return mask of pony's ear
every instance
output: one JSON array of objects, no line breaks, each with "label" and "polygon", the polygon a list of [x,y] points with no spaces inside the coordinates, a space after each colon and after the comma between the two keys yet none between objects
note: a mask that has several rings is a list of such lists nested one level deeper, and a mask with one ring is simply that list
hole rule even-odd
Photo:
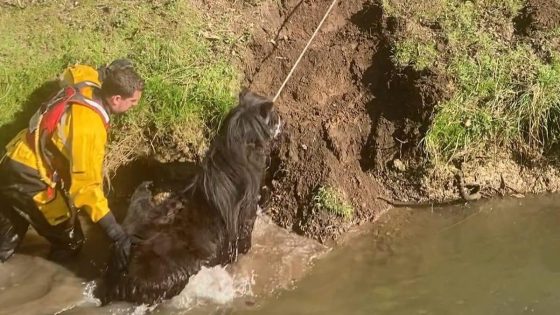
[{"label": "pony's ear", "polygon": [[273,107],[273,102],[271,101],[265,101],[258,106],[260,107],[259,109],[261,116],[264,118],[268,117],[268,116],[271,111]]},{"label": "pony's ear", "polygon": [[269,99],[260,95],[254,93],[245,88],[239,93],[239,105],[245,105],[253,108],[258,109],[259,113],[264,117],[267,117],[271,110],[273,106],[273,102]]},{"label": "pony's ear", "polygon": [[243,87],[240,92],[238,96],[240,104],[244,103],[244,101],[243,101],[245,97],[249,92],[249,89],[247,87]]}]

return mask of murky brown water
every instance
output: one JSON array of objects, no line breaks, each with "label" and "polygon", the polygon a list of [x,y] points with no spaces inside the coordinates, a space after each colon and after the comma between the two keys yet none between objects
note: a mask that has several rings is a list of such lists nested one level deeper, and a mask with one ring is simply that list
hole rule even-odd
[{"label": "murky brown water", "polygon": [[202,271],[178,297],[152,310],[122,303],[101,308],[87,295],[92,285],[86,281],[99,268],[96,256],[83,257],[75,266],[60,266],[28,253],[44,254],[48,247],[36,238],[28,238],[23,249],[27,254],[18,255],[8,263],[0,266],[0,314],[142,314],[151,312],[161,314],[424,314],[558,314],[560,307],[560,196],[541,196],[522,199],[494,200],[473,205],[434,210],[392,210],[388,229],[365,229],[345,246],[328,253],[309,271],[308,260],[324,252],[320,245],[287,233],[269,223],[259,222],[255,234],[255,245],[250,254],[226,270],[219,268]]},{"label": "murky brown water", "polygon": [[455,207],[432,212],[428,210],[415,210],[406,227],[389,245],[367,236],[358,238],[350,245],[332,252],[319,262],[308,276],[298,283],[295,290],[282,292],[273,298],[265,299],[255,310],[234,312],[234,314],[406,314],[504,314],[560,314],[560,196],[542,196],[538,198],[500,200],[479,203],[466,207]]}]

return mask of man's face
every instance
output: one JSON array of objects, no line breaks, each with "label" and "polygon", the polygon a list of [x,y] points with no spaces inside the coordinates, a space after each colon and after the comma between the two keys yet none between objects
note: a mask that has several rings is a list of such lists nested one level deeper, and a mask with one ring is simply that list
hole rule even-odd
[{"label": "man's face", "polygon": [[142,92],[140,91],[135,91],[131,97],[125,98],[119,95],[115,95],[110,98],[108,103],[110,111],[115,114],[123,113],[136,106],[141,98]]}]

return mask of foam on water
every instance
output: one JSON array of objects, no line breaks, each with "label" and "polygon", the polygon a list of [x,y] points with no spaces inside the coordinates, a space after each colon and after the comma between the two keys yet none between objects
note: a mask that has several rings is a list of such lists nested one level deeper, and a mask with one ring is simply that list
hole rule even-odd
[{"label": "foam on water", "polygon": [[253,279],[248,277],[232,277],[225,268],[220,266],[209,268],[203,267],[200,272],[190,278],[189,282],[180,294],[169,301],[168,306],[179,309],[190,309],[194,307],[209,304],[214,304],[223,305],[231,302],[237,297],[244,296],[252,294],[251,287],[253,283]]},{"label": "foam on water", "polygon": [[86,283],[84,288],[83,293],[84,298],[81,305],[101,306],[101,301],[94,296],[94,292],[96,288],[96,282],[94,281],[90,281]]}]

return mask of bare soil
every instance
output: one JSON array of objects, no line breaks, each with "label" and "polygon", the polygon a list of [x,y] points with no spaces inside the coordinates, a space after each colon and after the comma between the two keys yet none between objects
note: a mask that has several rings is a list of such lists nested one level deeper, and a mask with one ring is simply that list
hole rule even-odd
[{"label": "bare soil", "polygon": [[[299,233],[324,241],[336,238],[353,225],[374,220],[388,207],[376,197],[385,194],[385,189],[376,172],[390,167],[392,160],[418,157],[417,144],[429,124],[435,102],[441,98],[440,80],[431,73],[395,73],[390,59],[387,28],[380,6],[374,3],[345,0],[337,5],[323,26],[276,103],[284,121],[283,138],[273,157],[271,168],[272,173],[267,182],[270,195],[267,201],[267,207],[276,222]],[[256,7],[246,7],[249,16],[258,17],[249,48],[242,56],[242,63],[245,69],[247,85],[253,90],[271,96],[275,94],[326,11],[331,1],[283,1],[282,3],[266,2]],[[352,220],[345,220],[314,206],[313,198],[319,186],[330,186],[340,191],[356,210]]]},{"label": "bare soil", "polygon": [[522,33],[529,34],[541,31],[551,30],[560,26],[560,1],[556,0],[528,0],[526,6],[522,11],[520,15],[517,19],[518,24],[517,27]]},{"label": "bare soil", "polygon": [[517,34],[524,40],[530,42],[539,55],[545,60],[551,58],[551,52],[556,52],[560,51],[560,38],[551,31],[560,28],[560,0],[528,0],[526,6],[514,20],[515,29]]}]

